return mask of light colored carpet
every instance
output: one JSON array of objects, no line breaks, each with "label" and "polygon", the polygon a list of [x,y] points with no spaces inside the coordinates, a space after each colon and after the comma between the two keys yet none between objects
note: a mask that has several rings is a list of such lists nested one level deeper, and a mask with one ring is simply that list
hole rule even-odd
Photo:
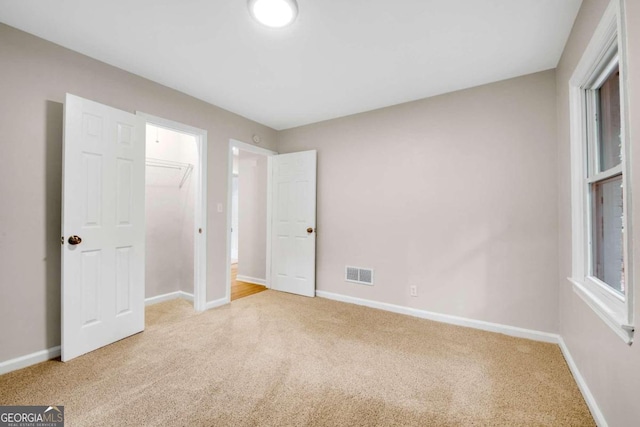
[{"label": "light colored carpet", "polygon": [[68,426],[492,426],[552,425],[561,426],[584,426],[595,425],[557,345],[547,344],[433,322],[319,298],[311,299],[268,290],[201,314],[194,314],[190,305],[179,299],[147,308],[147,331],[66,363],[51,361],[0,377],[0,404],[64,405]]}]

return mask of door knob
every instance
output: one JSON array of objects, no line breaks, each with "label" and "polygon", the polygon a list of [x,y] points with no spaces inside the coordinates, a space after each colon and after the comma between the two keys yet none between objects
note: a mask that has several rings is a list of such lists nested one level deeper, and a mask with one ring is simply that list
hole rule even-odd
[{"label": "door knob", "polygon": [[77,245],[81,243],[82,241],[82,240],[79,236],[75,235],[69,237],[68,242],[71,245]]},{"label": "door knob", "polygon": [[312,232],[313,234],[314,229],[313,231],[313,228],[309,227],[308,229],[307,227],[307,231],[306,229],[307,233],[311,234]]}]

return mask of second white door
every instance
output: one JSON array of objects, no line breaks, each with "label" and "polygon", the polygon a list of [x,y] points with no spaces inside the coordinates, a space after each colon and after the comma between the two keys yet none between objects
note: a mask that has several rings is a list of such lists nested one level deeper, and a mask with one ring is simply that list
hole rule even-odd
[{"label": "second white door", "polygon": [[272,173],[271,223],[271,270],[271,289],[312,297],[315,296],[316,215],[316,175],[317,157],[316,150],[272,156],[269,159]]}]

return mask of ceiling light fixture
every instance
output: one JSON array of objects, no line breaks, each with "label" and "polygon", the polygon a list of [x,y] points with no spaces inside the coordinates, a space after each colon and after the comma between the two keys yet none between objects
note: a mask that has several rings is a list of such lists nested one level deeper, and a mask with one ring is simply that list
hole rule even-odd
[{"label": "ceiling light fixture", "polygon": [[292,23],[297,16],[298,10],[297,4],[295,0],[248,0],[248,5],[251,15],[260,23],[268,27],[275,28],[282,28]]}]

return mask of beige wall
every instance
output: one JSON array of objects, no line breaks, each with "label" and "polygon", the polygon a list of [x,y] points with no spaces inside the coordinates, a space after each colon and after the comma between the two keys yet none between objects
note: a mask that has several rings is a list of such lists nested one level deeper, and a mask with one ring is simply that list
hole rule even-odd
[{"label": "beige wall", "polygon": [[208,224],[207,301],[223,298],[225,294],[226,250],[226,214],[217,212],[216,203],[226,205],[228,142],[230,138],[249,142],[254,132],[262,137],[262,146],[274,149],[276,134],[273,130],[206,103],[4,25],[0,24],[0,154],[0,321],[0,362],[58,345],[60,341],[60,218],[63,101],[66,91],[129,112],[141,111],[208,130]]},{"label": "beige wall", "polygon": [[[566,279],[571,273],[570,143],[569,124],[569,103],[568,82],[608,4],[609,0],[584,0],[583,4],[557,70],[558,104],[558,171],[559,253],[560,331],[580,371],[610,426],[637,426],[640,419],[640,406],[637,401],[640,394],[640,348],[637,342],[629,347],[572,291],[572,286]],[[633,265],[636,275],[635,318],[637,323],[640,318],[640,288],[638,284],[638,273],[640,269],[640,226],[640,204],[640,158],[637,154],[640,144],[640,1],[626,0],[629,78],[631,162],[633,212],[632,220],[635,225],[633,239],[635,250]]]},{"label": "beige wall", "polygon": [[239,211],[239,237],[238,275],[256,279],[266,280],[266,231],[267,223],[266,219],[267,211],[267,157],[240,150],[238,166],[239,174]]},{"label": "beige wall", "polygon": [[[281,132],[278,137],[278,151],[282,153],[311,149],[318,149],[318,195],[317,286],[319,290],[480,320],[550,332],[558,331],[557,266],[557,196],[555,71],[547,71],[489,85]],[[344,282],[344,265],[374,268],[376,286],[370,287]],[[410,285],[417,285],[419,297],[410,297]]]}]

